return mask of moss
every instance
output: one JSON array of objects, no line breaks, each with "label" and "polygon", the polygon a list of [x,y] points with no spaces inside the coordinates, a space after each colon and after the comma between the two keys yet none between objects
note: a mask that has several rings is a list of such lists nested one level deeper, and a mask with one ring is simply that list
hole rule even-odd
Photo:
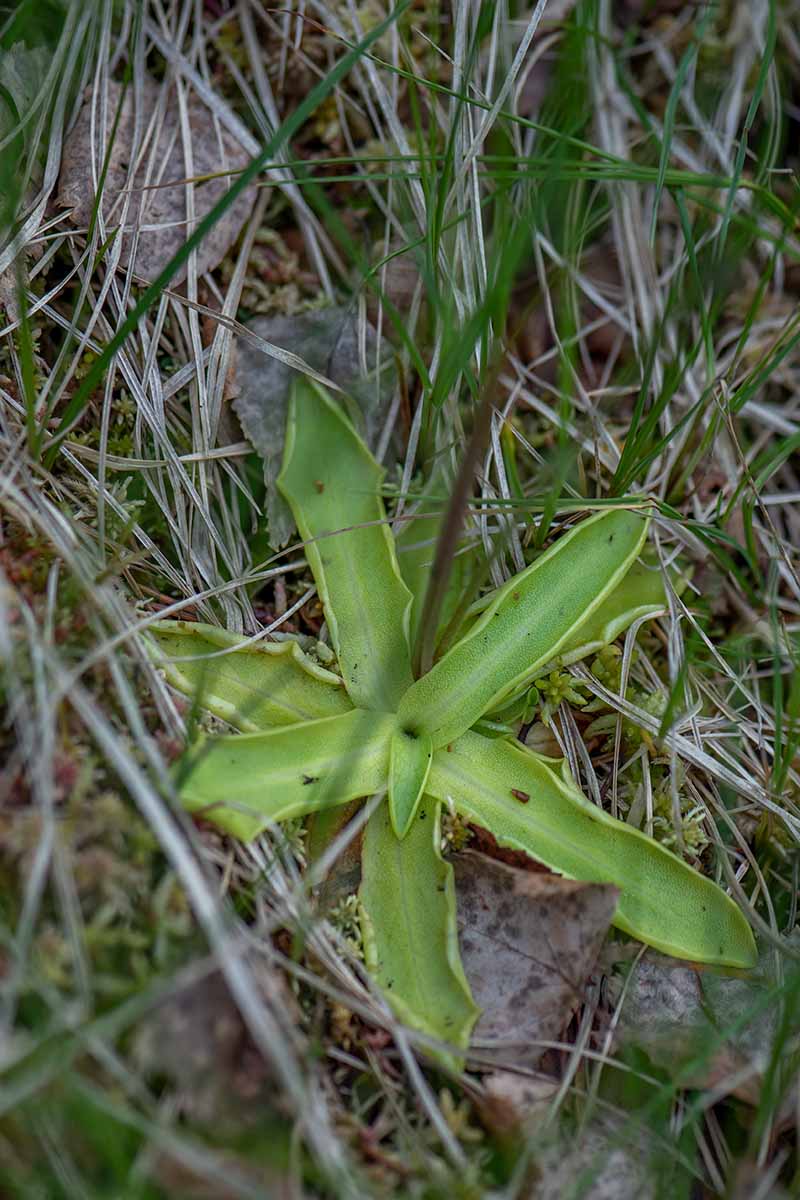
[{"label": "moss", "polygon": [[358,897],[356,893],[350,893],[339,900],[329,912],[328,919],[331,924],[340,934],[353,955],[364,962],[364,954]]},{"label": "moss", "polygon": [[587,697],[579,691],[584,685],[566,670],[554,669],[547,674],[536,679],[534,685],[539,698],[539,705],[542,719],[545,724],[549,725],[553,716],[563,702],[580,707],[587,703]]}]

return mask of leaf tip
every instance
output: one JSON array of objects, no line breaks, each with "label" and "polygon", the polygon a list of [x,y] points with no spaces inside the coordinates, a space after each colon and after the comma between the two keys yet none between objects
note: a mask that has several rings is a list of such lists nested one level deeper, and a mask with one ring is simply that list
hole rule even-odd
[{"label": "leaf tip", "polygon": [[390,820],[397,838],[403,839],[407,834],[418,811],[430,769],[433,754],[431,737],[407,725],[394,730],[391,743],[388,787]]}]

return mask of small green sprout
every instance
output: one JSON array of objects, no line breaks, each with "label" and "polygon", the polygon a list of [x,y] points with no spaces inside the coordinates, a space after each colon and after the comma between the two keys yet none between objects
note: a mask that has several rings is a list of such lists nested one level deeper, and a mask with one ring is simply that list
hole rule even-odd
[{"label": "small green sprout", "polygon": [[618,646],[612,644],[602,648],[592,661],[590,665],[591,673],[601,684],[618,695],[622,684],[622,653]]},{"label": "small green sprout", "polygon": [[445,806],[441,815],[441,854],[457,853],[467,848],[474,835],[472,830],[466,820],[458,813],[450,810]]},{"label": "small green sprout", "polygon": [[501,846],[523,851],[568,878],[613,883],[620,891],[614,924],[666,953],[701,962],[750,967],[756,959],[753,935],[739,908],[718,886],[653,840],[586,800],[561,763],[534,753],[508,736],[485,737],[474,728],[488,715],[514,711],[548,663],[567,664],[599,652],[638,618],[664,611],[662,577],[640,559],[649,522],[636,507],[606,509],[574,525],[534,562],[498,589],[447,652],[419,679],[412,674],[411,634],[420,617],[437,525],[435,516],[424,512],[415,549],[390,534],[381,497],[382,470],[325,389],[302,378],[293,387],[280,489],[292,509],[324,610],[338,672],[312,659],[292,640],[238,647],[236,637],[206,626],[164,621],[152,629],[153,648],[172,683],[244,733],[199,741],[183,765],[180,792],[185,806],[240,838],[251,839],[270,824],[386,792],[364,829],[359,900],[361,934],[367,967],[400,1018],[457,1051],[465,1050],[477,1013],[459,958],[453,867],[442,856],[442,810],[488,830]]},{"label": "small green sprout", "polygon": [[337,900],[328,914],[328,919],[333,927],[339,932],[351,953],[363,961],[364,957],[363,943],[360,920],[360,906],[357,893],[351,893]]},{"label": "small green sprout", "polygon": [[581,708],[586,702],[588,698],[576,690],[582,686],[581,681],[575,679],[566,671],[555,669],[545,676],[536,679],[534,685],[539,696],[542,721],[549,726],[553,716],[563,701]]},{"label": "small green sprout", "polygon": [[306,866],[306,853],[307,831],[303,819],[298,817],[284,822],[281,827],[285,846],[296,861],[302,866]]}]

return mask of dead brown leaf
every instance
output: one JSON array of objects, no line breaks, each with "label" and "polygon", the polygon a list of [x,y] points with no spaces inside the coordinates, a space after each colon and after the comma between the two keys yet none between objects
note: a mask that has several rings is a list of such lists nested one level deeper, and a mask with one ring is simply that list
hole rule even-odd
[{"label": "dead brown leaf", "polygon": [[[191,233],[187,215],[187,163],[181,127],[181,114],[173,84],[162,108],[158,108],[163,86],[150,79],[145,79],[137,114],[132,87],[125,94],[113,143],[108,151],[115,113],[122,97],[122,85],[112,82],[108,86],[106,143],[99,144],[100,109],[88,94],[64,146],[58,203],[71,211],[72,225],[81,229],[89,227],[95,200],[92,176],[100,173],[107,151],[108,165],[103,191],[102,210],[108,236],[122,220],[125,189],[132,189],[125,219],[120,264],[127,268],[134,250],[133,230],[141,229],[135,249],[134,274],[148,282],[156,278]],[[187,116],[191,137],[191,177],[199,180],[193,187],[194,225],[204,218],[230,187],[231,175],[200,181],[201,177],[225,171],[239,171],[249,163],[249,156],[228,131],[219,128],[210,110],[195,96],[188,97]],[[231,205],[196,250],[198,275],[213,269],[229,251],[252,211],[257,189],[249,187]],[[157,130],[133,157],[136,117],[144,138],[153,120]],[[186,279],[186,263],[174,273],[173,285]],[[93,122],[95,134],[94,155],[91,142]]]},{"label": "dead brown leaf", "polygon": [[[772,966],[773,950],[763,955],[759,966],[749,977],[738,977],[705,968],[697,968],[648,952],[631,969],[632,975],[627,984],[616,1033],[616,1048],[634,1044],[645,1050],[653,1062],[674,1072],[680,1071],[682,1086],[718,1090],[755,1106],[761,1100],[763,1077],[769,1063],[779,1018],[778,1005],[770,1000],[773,985]],[[620,995],[624,982],[619,977],[613,983]]]},{"label": "dead brown leaf", "polygon": [[[155,1008],[136,1030],[133,1046],[134,1059],[140,1071],[167,1079],[176,1090],[181,1111],[194,1121],[206,1125],[257,1121],[274,1107],[274,1083],[268,1066],[252,1041],[221,974],[215,972],[179,990]],[[281,980],[272,974],[267,985],[272,992],[278,989],[289,1007],[293,999]]]},{"label": "dead brown leaf", "polygon": [[499,1062],[530,1066],[539,1060],[543,1052],[539,1043],[557,1038],[582,1000],[584,984],[596,960],[616,906],[618,890],[608,885],[583,883],[517,869],[470,851],[454,857],[461,952],[464,968],[476,1001],[483,1010],[475,1031],[477,1041],[493,1043],[492,1052]]},{"label": "dead brown leaf", "polygon": [[559,1088],[559,1081],[548,1075],[519,1074],[503,1069],[488,1073],[482,1080],[483,1090],[476,1102],[482,1121],[492,1132],[501,1137],[516,1134],[530,1127],[534,1127],[546,1116]]},{"label": "dead brown leaf", "polygon": [[[365,361],[362,361],[360,330],[356,312],[339,305],[322,309],[290,315],[280,315],[258,318],[250,324],[251,331],[267,342],[295,354],[343,389],[347,396],[338,398],[352,407],[349,414],[363,432],[370,447],[375,448],[397,382],[392,347],[379,338],[369,324],[365,330]],[[277,549],[288,542],[296,528],[288,506],[275,485],[283,454],[289,390],[296,373],[285,361],[270,355],[243,337],[238,344],[236,388],[238,393],[232,404],[245,434],[262,460],[267,491],[266,506],[270,545]]]},{"label": "dead brown leaf", "polygon": [[[558,1137],[537,1156],[538,1178],[524,1200],[562,1200],[566,1197],[579,1197],[583,1200],[650,1200],[657,1195],[657,1180],[649,1165],[648,1138],[643,1131],[622,1128],[612,1119],[594,1121],[588,1128],[575,1132],[562,1131]],[[661,1178],[659,1182],[666,1185],[658,1194],[670,1196],[669,1181]]]}]

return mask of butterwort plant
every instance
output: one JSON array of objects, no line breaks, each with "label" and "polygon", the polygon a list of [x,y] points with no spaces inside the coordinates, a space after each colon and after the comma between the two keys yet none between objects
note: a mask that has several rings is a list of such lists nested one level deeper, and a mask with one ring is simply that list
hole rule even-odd
[{"label": "butterwort plant", "polygon": [[296,637],[241,646],[241,639],[212,626],[162,621],[151,629],[153,649],[171,682],[241,732],[202,740],[192,747],[179,784],[182,804],[241,839],[253,838],[274,822],[330,810],[363,797],[385,795],[363,829],[359,905],[367,967],[399,1017],[435,1039],[463,1052],[478,1014],[459,957],[453,870],[441,853],[440,817],[444,807],[490,832],[501,846],[521,851],[570,879],[611,883],[620,890],[614,921],[619,929],[668,954],[689,960],[745,968],[756,961],[753,935],[740,909],[720,887],[634,827],[618,820],[584,797],[564,763],[533,752],[512,736],[491,736],[518,704],[543,666],[571,663],[611,642],[636,619],[664,611],[662,577],[642,560],[649,520],[637,506],[609,508],[576,523],[535,560],[468,614],[458,639],[420,678],[413,678],[411,649],[421,618],[437,519],[427,510],[393,539],[381,499],[383,472],[343,412],[321,385],[299,377],[292,389],[280,489],[293,511],[327,621],[329,662]]}]

